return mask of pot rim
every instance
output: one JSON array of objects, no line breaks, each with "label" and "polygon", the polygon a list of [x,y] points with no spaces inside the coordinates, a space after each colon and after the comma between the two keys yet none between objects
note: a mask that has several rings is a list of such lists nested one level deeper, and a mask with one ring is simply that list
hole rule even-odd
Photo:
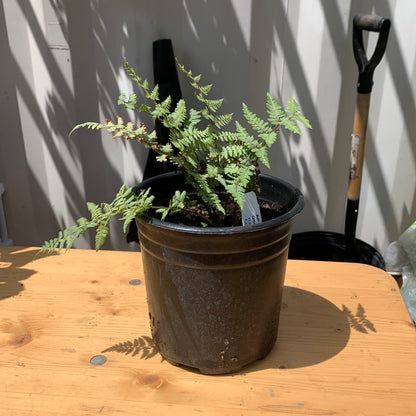
[{"label": "pot rim", "polygon": [[[300,213],[304,207],[305,203],[303,194],[299,189],[282,179],[266,174],[260,174],[260,179],[263,179],[278,183],[289,191],[293,193],[295,203],[287,212],[272,219],[253,225],[247,226],[209,227],[199,227],[173,223],[146,216],[138,217],[138,219],[157,227],[162,228],[169,229],[180,232],[185,232],[195,234],[211,235],[220,234],[240,234],[260,231],[269,228],[278,226],[287,222]],[[149,188],[154,180],[161,180],[176,176],[183,176],[182,172],[170,172],[152,177],[139,184],[139,189]]]}]

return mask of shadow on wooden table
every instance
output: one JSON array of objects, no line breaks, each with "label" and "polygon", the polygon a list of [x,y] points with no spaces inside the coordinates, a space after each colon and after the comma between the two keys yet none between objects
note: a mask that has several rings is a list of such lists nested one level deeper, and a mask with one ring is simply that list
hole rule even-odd
[{"label": "shadow on wooden table", "polygon": [[[363,306],[359,303],[355,314],[344,304],[341,309],[326,299],[312,292],[293,287],[285,286],[278,338],[274,348],[266,358],[246,367],[238,373],[240,374],[273,368],[284,369],[291,369],[315,365],[330,359],[342,351],[347,344],[350,337],[351,329],[364,333],[377,332],[374,326],[367,318]],[[102,352],[115,352],[146,360],[158,355],[158,350],[150,336],[141,336],[131,341],[124,341],[109,347]]]},{"label": "shadow on wooden table", "polygon": [[[0,300],[17,295],[25,288],[21,281],[27,279],[37,271],[24,267],[34,260],[34,257],[38,251],[37,249],[32,249],[28,250],[21,247],[9,246],[11,247],[2,247],[2,251],[0,254]],[[44,257],[46,255],[40,255],[36,258]]]},{"label": "shadow on wooden table", "polygon": [[118,343],[102,351],[102,353],[111,352],[116,352],[121,353],[125,355],[130,355],[133,357],[138,355],[138,357],[146,360],[151,358],[158,354],[158,349],[154,342],[152,338],[148,336],[140,336],[132,341],[130,340]]},{"label": "shadow on wooden table", "polygon": [[362,305],[358,303],[355,314],[348,308],[344,304],[342,310],[346,315],[349,321],[351,328],[359,332],[366,333],[373,332],[377,332],[375,327],[373,323],[367,318],[365,310]]},{"label": "shadow on wooden table", "polygon": [[[243,372],[257,371],[268,368],[291,369],[315,365],[330,359],[342,351],[347,344],[350,337],[351,328],[357,329],[363,327],[357,325],[353,328],[352,321],[357,323],[359,319],[344,305],[342,310],[326,299],[314,293],[294,287],[285,286],[277,342],[270,354],[264,359],[246,368]],[[361,305],[360,314],[366,315]]]}]

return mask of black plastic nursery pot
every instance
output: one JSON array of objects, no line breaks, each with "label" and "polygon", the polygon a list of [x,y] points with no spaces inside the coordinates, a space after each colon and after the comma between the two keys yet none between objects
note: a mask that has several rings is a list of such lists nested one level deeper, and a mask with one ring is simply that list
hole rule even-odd
[{"label": "black plastic nursery pot", "polygon": [[[165,222],[155,219],[136,219],[141,247],[152,336],[162,356],[173,364],[196,369],[205,374],[223,374],[237,371],[246,365],[266,356],[276,342],[289,243],[294,216],[300,212],[304,205],[303,196],[298,189],[283,181],[266,175],[261,175],[261,190],[260,199],[286,207],[285,213],[275,218],[252,226],[220,227],[194,227]],[[144,181],[139,188],[151,187],[151,193],[156,196],[155,204],[165,203],[174,190],[187,189],[183,176],[177,173],[167,173]]]},{"label": "black plastic nursery pot", "polygon": [[294,259],[311,260],[361,263],[370,265],[385,270],[385,262],[382,256],[374,247],[359,239],[354,238],[353,244],[348,243],[348,235],[333,232],[317,231],[307,232],[293,234],[289,249],[289,258]]}]

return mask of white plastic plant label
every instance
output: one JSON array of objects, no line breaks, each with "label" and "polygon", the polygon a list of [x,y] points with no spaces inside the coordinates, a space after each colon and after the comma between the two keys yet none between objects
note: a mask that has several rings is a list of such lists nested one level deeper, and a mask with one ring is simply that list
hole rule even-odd
[{"label": "white plastic plant label", "polygon": [[244,208],[242,212],[242,222],[243,226],[247,226],[257,224],[262,222],[261,214],[259,205],[257,199],[257,195],[252,191],[245,194],[245,201]]}]

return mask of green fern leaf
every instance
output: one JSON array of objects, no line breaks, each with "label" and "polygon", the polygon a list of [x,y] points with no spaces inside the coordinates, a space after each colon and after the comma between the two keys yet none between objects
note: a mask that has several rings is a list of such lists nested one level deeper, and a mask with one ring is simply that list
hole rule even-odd
[{"label": "green fern leaf", "polygon": [[298,121],[306,127],[311,128],[310,122],[309,121],[306,117],[301,114],[298,103],[293,99],[289,99],[286,107],[286,111],[290,118],[291,118]]},{"label": "green fern leaf", "polygon": [[292,98],[288,100],[285,110],[287,114],[290,118],[294,118],[294,117],[299,111],[299,106],[296,101]]},{"label": "green fern leaf", "polygon": [[243,114],[248,123],[254,131],[260,134],[261,133],[265,133],[269,134],[272,133],[272,129],[269,124],[265,121],[263,120],[250,110],[249,110],[247,106],[243,102]]},{"label": "green fern leaf", "polygon": [[85,122],[77,125],[70,131],[69,136],[71,136],[73,132],[79,129],[80,128],[84,128],[96,130],[100,130],[106,128],[107,125],[105,124],[100,123],[96,122]]},{"label": "green fern leaf", "polygon": [[286,117],[286,115],[282,108],[282,106],[272,97],[270,93],[267,93],[266,100],[266,108],[268,115],[268,120],[271,124],[275,126],[280,124],[281,119]]},{"label": "green fern leaf", "polygon": [[90,211],[91,217],[92,219],[96,218],[100,213],[101,212],[100,207],[96,204],[91,202],[87,202],[87,206],[89,213]]},{"label": "green fern leaf", "polygon": [[223,128],[231,122],[233,118],[233,114],[232,113],[228,114],[225,114],[211,117],[213,118],[211,119],[215,126],[216,127],[219,129]]},{"label": "green fern leaf", "polygon": [[259,134],[259,137],[262,138],[267,146],[268,147],[270,147],[276,142],[277,138],[277,132],[275,131],[273,131],[269,133],[263,133]]},{"label": "green fern leaf", "polygon": [[222,105],[224,100],[222,99],[209,99],[201,98],[200,101],[202,101],[207,107],[211,112],[217,112],[220,108]]},{"label": "green fern leaf", "polygon": [[171,96],[168,96],[166,99],[159,104],[168,114],[172,103],[172,101]]},{"label": "green fern leaf", "polygon": [[106,238],[109,232],[109,228],[105,225],[104,224],[100,224],[97,229],[96,231],[95,242],[95,250],[97,251],[102,247],[106,240]]},{"label": "green fern leaf", "polygon": [[192,125],[196,125],[200,122],[201,118],[201,116],[200,111],[198,111],[194,109],[190,109],[189,114],[189,123]]},{"label": "green fern leaf", "polygon": [[282,125],[288,130],[296,134],[300,134],[301,132],[296,122],[293,120],[287,117],[285,117],[281,119],[281,125]]},{"label": "green fern leaf", "polygon": [[301,113],[297,113],[294,118],[307,128],[312,129],[312,127],[309,120],[302,114]]},{"label": "green fern leaf", "polygon": [[208,179],[206,175],[197,174],[196,172],[191,174],[192,179],[192,183],[194,183],[194,186],[197,191],[198,195],[207,203],[212,207],[220,212],[224,214],[225,212],[220,200],[217,194],[213,192],[211,187],[207,180]]},{"label": "green fern leaf", "polygon": [[117,104],[119,105],[123,105],[125,109],[129,109],[134,110],[136,106],[137,102],[137,98],[136,94],[131,94],[126,100],[126,96],[123,92],[123,94],[120,94]]},{"label": "green fern leaf", "polygon": [[186,109],[185,101],[183,99],[179,100],[176,106],[174,111],[167,117],[168,123],[167,127],[180,128],[184,122],[187,116]]},{"label": "green fern leaf", "polygon": [[148,98],[153,101],[159,101],[159,88],[157,84],[149,95]]},{"label": "green fern leaf", "polygon": [[208,94],[212,88],[212,84],[211,84],[204,86],[200,86],[199,88],[201,93],[204,95],[208,95]]}]

